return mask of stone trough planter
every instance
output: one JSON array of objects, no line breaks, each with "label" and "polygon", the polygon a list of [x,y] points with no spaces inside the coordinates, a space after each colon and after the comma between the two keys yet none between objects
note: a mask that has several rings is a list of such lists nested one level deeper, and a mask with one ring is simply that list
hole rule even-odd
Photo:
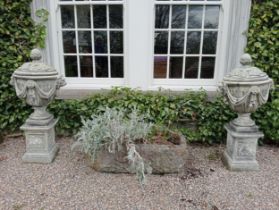
[{"label": "stone trough planter", "polygon": [[[186,142],[184,137],[181,137],[180,145],[148,144],[137,144],[136,149],[142,157],[144,159],[145,163],[152,167],[152,174],[163,174],[178,173],[185,163],[187,154],[186,147]],[[88,162],[91,167],[97,171],[103,172],[116,173],[129,173],[129,165],[126,156],[128,155],[124,152],[119,152],[114,154],[110,153],[104,148],[97,153],[96,158],[94,162],[88,156],[87,158]]]}]

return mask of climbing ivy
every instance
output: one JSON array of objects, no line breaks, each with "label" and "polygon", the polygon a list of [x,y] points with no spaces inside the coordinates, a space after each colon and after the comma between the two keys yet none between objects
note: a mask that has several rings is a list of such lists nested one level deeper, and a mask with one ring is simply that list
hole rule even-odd
[{"label": "climbing ivy", "polygon": [[266,72],[269,76],[273,78],[276,85],[279,81],[279,55],[278,57],[279,51],[279,1],[267,0],[259,4],[259,3],[253,4],[250,23],[250,27],[248,37],[247,52],[251,54],[255,65]]},{"label": "climbing ivy", "polygon": [[30,108],[22,101],[16,97],[14,89],[8,84],[13,71],[17,68],[24,62],[28,61],[31,49],[35,47],[44,47],[45,31],[44,23],[46,20],[47,13],[43,10],[38,11],[37,14],[41,20],[36,25],[31,18],[30,11],[30,6],[31,0],[19,0],[15,1],[5,0],[0,2],[0,68],[0,132],[4,130],[14,130],[18,128],[30,113]]},{"label": "climbing ivy", "polygon": [[254,2],[252,9],[249,31],[248,36],[248,42],[246,51],[252,55],[255,66],[256,66],[263,70],[273,79],[274,83],[274,89],[270,97],[269,102],[257,111],[253,116],[256,119],[257,123],[264,132],[267,139],[278,142],[279,143],[279,82],[279,36],[279,1],[269,0],[260,1],[258,0]]}]

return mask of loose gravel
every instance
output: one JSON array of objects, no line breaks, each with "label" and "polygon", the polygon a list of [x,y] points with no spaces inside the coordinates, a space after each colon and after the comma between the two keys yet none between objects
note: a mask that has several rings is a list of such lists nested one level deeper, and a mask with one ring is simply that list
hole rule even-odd
[{"label": "loose gravel", "polygon": [[279,148],[273,147],[260,147],[258,151],[258,159],[260,166],[260,172],[229,172],[223,165],[220,159],[224,147],[212,147],[188,146],[189,157],[185,168],[177,175],[148,175],[146,186],[141,188],[134,175],[126,174],[113,174],[99,173],[88,167],[82,154],[69,152],[72,142],[71,138],[61,138],[57,140],[61,150],[53,163],[47,165],[23,163],[21,159],[25,149],[25,141],[21,138],[7,138],[0,146],[0,210],[46,210],[51,209],[60,210],[111,210],[197,210],[279,210]]}]

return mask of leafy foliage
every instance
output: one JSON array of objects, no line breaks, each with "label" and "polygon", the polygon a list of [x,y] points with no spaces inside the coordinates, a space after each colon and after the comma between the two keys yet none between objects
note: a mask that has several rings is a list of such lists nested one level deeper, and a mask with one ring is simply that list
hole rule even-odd
[{"label": "leafy foliage", "polygon": [[47,31],[46,24],[48,20],[48,18],[49,12],[45,9],[41,8],[43,9],[38,9],[35,13],[36,17],[38,18],[37,22],[35,26],[35,37],[37,37],[37,41],[38,41],[37,45],[41,48],[44,48],[45,46],[45,40],[47,35]]},{"label": "leafy foliage", "polygon": [[75,133],[81,125],[80,115],[87,119],[93,114],[97,114],[104,111],[105,107],[120,109],[125,109],[129,114],[135,107],[142,114],[146,116],[148,121],[158,124],[172,124],[176,122],[181,118],[184,118],[196,120],[196,114],[202,104],[206,102],[206,96],[205,92],[188,92],[180,95],[176,95],[172,93],[152,92],[144,92],[137,90],[132,90],[128,88],[116,88],[107,93],[97,94],[83,100],[67,100],[63,102],[59,101],[52,102],[49,107],[50,111],[60,118],[58,126],[59,131],[64,134],[70,133]]},{"label": "leafy foliage", "polygon": [[143,158],[140,155],[136,150],[135,145],[135,141],[139,139],[145,139],[151,130],[152,124],[144,122],[144,115],[139,115],[137,110],[133,109],[131,113],[126,115],[124,108],[119,110],[107,108],[103,114],[96,115],[92,115],[91,119],[82,121],[83,125],[79,131],[76,136],[77,140],[82,143],[84,152],[89,155],[92,159],[94,161],[98,152],[103,148],[107,149],[111,153],[116,153],[124,150],[127,154],[127,158],[130,164],[131,168],[131,172],[136,172],[139,181],[143,184],[145,180],[145,171],[151,171],[146,169]]},{"label": "leafy foliage", "polygon": [[201,110],[199,114],[200,115],[198,123],[199,127],[198,128],[198,133],[202,142],[207,142],[211,144],[214,143],[218,143],[223,142],[224,136],[225,138],[226,133],[224,129],[224,124],[236,117],[236,114],[232,112],[228,105],[224,102],[223,97],[217,97],[214,101],[208,102],[205,103],[201,108]]},{"label": "leafy foliage", "polygon": [[[105,108],[106,107],[118,109],[125,109],[127,114],[131,113],[135,107],[139,113],[145,115],[146,120],[154,124],[165,125],[169,127],[175,127],[184,133],[189,141],[197,141],[211,143],[217,143],[222,141],[226,135],[223,125],[235,116],[225,103],[222,98],[218,98],[213,101],[208,101],[204,91],[192,92],[184,92],[183,94],[179,94],[159,92],[144,92],[137,90],[133,90],[126,88],[116,88],[107,93],[97,94],[90,97],[84,100],[76,100],[56,101],[49,105],[50,111],[60,118],[57,128],[59,133],[64,134],[72,134],[78,131],[82,124],[81,121],[81,116],[85,119],[89,119],[92,114],[98,115],[100,113],[104,112]],[[182,121],[191,122],[196,125],[197,129],[195,130],[185,128],[185,124],[177,126]]]},{"label": "leafy foliage", "polygon": [[17,98],[13,89],[9,84],[10,76],[15,69],[20,66],[22,62],[28,60],[28,56],[32,48],[35,44],[34,31],[33,27],[34,25],[30,17],[30,4],[31,0],[23,1],[16,1],[18,2],[6,1],[0,1],[0,13],[2,14],[0,18],[0,92],[0,130],[9,128],[9,129],[13,130],[18,127],[23,120],[28,116],[29,112],[25,104]]},{"label": "leafy foliage", "polygon": [[[50,111],[60,118],[57,129],[60,134],[71,135],[77,132],[82,125],[81,118],[89,119],[92,114],[98,114],[103,113],[106,107],[118,109],[125,109],[127,114],[131,113],[134,108],[138,110],[140,114],[144,114],[149,122],[160,125],[164,125],[170,127],[179,129],[185,136],[188,141],[195,142],[209,143],[210,144],[223,142],[226,135],[223,125],[237,116],[232,112],[222,97],[218,97],[212,101],[208,101],[204,91],[192,92],[185,92],[181,94],[158,92],[144,92],[137,90],[133,90],[126,88],[115,88],[109,92],[95,95],[83,100],[76,100],[54,101],[49,107]],[[278,101],[274,100],[268,103],[256,112],[253,116],[260,128],[265,134],[266,140],[271,140],[276,142],[279,138],[278,131]],[[193,128],[186,126],[190,123],[194,124]]]},{"label": "leafy foliage", "polygon": [[262,107],[255,113],[254,112],[253,117],[256,121],[257,125],[259,125],[261,130],[265,133],[266,140],[267,143],[271,143],[273,142],[279,144],[279,98],[277,98],[268,103]]},{"label": "leafy foliage", "polygon": [[248,45],[246,51],[251,54],[255,65],[266,72],[274,81],[275,85],[275,89],[271,95],[270,100],[267,104],[260,108],[253,116],[262,131],[264,132],[267,139],[272,140],[279,143],[279,84],[278,86],[279,78],[279,56],[278,58],[279,50],[279,44],[278,40],[279,36],[279,5],[278,1],[268,0],[263,1],[255,1],[252,10],[252,14],[250,22],[250,27],[248,35]]},{"label": "leafy foliage", "polygon": [[248,35],[248,41],[247,52],[251,54],[253,59],[256,66],[263,70],[274,80],[275,84],[278,84],[279,80],[279,73],[278,69],[279,65],[279,56],[278,58],[279,50],[279,44],[278,40],[279,36],[279,5],[278,1],[271,0],[267,0],[259,4],[255,3],[252,8],[252,13],[250,23],[250,27]]}]

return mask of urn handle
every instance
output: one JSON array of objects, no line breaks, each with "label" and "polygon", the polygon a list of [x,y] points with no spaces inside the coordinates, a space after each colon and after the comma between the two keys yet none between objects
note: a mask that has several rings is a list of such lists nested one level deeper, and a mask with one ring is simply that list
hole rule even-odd
[{"label": "urn handle", "polygon": [[67,84],[65,80],[65,78],[60,75],[57,80],[56,90],[57,89],[58,89],[66,85]]}]

